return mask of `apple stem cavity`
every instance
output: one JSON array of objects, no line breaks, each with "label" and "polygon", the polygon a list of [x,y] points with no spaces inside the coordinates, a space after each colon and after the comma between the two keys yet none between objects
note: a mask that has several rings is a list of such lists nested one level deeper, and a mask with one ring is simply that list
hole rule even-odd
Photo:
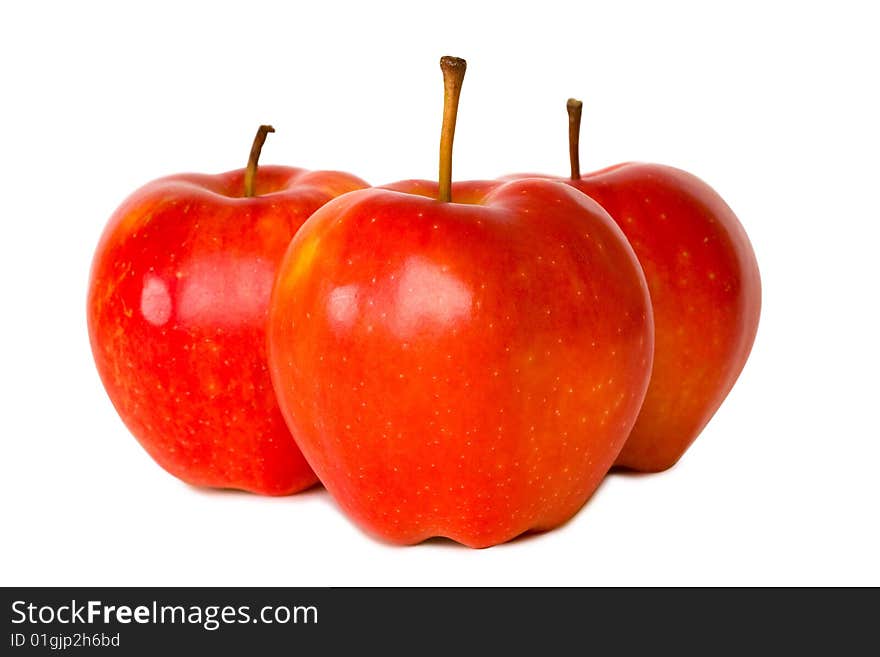
[{"label": "apple stem cavity", "polygon": [[257,168],[260,155],[268,133],[274,133],[275,131],[271,125],[260,125],[254,138],[245,172],[244,183],[244,193],[245,197],[254,197],[255,187]]},{"label": "apple stem cavity", "polygon": [[440,144],[438,200],[442,202],[451,202],[452,198],[451,188],[452,184],[452,154],[455,128],[461,89],[466,70],[466,61],[460,58],[448,56],[444,56],[439,60],[444,80],[444,105]]},{"label": "apple stem cavity", "polygon": [[567,108],[569,120],[569,148],[571,175],[571,180],[579,180],[581,176],[580,172],[579,151],[579,142],[582,108],[582,101],[571,98],[567,102]]}]

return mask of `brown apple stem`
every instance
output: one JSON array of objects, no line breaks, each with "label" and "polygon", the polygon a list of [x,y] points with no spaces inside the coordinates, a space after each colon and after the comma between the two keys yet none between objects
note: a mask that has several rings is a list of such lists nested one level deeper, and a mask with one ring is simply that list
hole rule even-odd
[{"label": "brown apple stem", "polygon": [[257,169],[259,158],[268,133],[276,132],[271,125],[260,125],[254,138],[245,173],[244,184],[244,193],[245,197],[253,197],[254,193]]},{"label": "brown apple stem", "polygon": [[567,102],[567,108],[569,119],[569,148],[571,172],[571,180],[580,180],[579,145],[579,140],[582,110],[582,101],[571,98]]},{"label": "brown apple stem", "polygon": [[439,184],[438,199],[443,202],[450,202],[452,197],[451,193],[452,177],[452,154],[455,128],[461,89],[466,69],[466,63],[464,59],[448,56],[443,56],[440,61],[444,82],[444,106],[440,144],[439,173]]}]

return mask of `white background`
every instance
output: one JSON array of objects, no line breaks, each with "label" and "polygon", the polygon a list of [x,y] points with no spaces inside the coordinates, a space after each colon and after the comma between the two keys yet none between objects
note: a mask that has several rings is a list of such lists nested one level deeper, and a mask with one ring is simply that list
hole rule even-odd
[{"label": "white background", "polygon": [[[358,3],[124,3],[4,3],[0,13],[0,176],[2,195],[0,364],[2,411],[0,418],[0,582],[4,585],[571,585],[880,584],[878,381],[878,119],[878,40],[870,3],[738,3],[511,2],[378,3]],[[85,295],[91,255],[106,219],[129,192],[155,177],[181,171],[217,172],[243,166],[256,125],[270,121],[277,129],[265,147],[263,162],[349,170],[375,184],[435,174],[442,91],[438,59],[445,53],[468,59],[455,153],[455,178],[489,178],[520,170],[567,173],[565,98],[584,99],[583,170],[627,160],[659,161],[688,169],[711,183],[738,213],[756,249],[764,286],[764,311],[752,357],[729,399],[676,468],[657,476],[611,476],[581,512],[559,530],[478,552],[439,540],[404,549],[375,542],[347,521],[322,489],[283,499],[193,490],[156,466],[125,429],[105,395],[93,365],[85,325]]]}]

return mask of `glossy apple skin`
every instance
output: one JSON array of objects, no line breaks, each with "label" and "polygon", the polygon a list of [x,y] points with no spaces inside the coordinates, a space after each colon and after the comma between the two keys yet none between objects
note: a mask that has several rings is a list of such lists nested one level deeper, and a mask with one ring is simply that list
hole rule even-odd
[{"label": "glossy apple skin", "polygon": [[690,173],[668,166],[644,163],[626,163],[582,176],[580,180],[561,179],[596,200],[614,219],[626,235],[644,270],[653,303],[655,327],[655,347],[653,372],[646,398],[633,431],[616,462],[619,466],[640,471],[662,471],[674,465],[702,431],[730,391],[746,363],[757,332],[761,303],[761,284],[755,253],[741,224],[726,202],[707,184]]},{"label": "glossy apple skin", "polygon": [[88,290],[87,317],[92,350],[100,377],[119,415],[147,452],[167,471],[192,485],[240,489],[268,495],[290,494],[317,482],[284,422],[273,393],[266,360],[265,335],[269,297],[278,265],[297,229],[316,209],[338,194],[368,186],[358,178],[341,172],[310,172],[289,167],[261,166],[258,170],[254,197],[243,198],[244,169],[218,175],[182,174],[155,180],[135,192],[117,209],[105,229],[94,256]]},{"label": "glossy apple skin", "polygon": [[453,186],[453,203],[438,203],[436,183],[408,180],[385,188],[354,192],[327,204],[304,224],[283,260],[270,305],[269,358],[272,379],[284,414],[310,464],[344,511],[365,530],[391,543],[410,544],[441,535],[472,547],[493,546],[525,532],[551,529],[569,519],[589,498],[615,459],[635,420],[648,382],[653,348],[653,328],[647,287],[636,257],[618,228],[599,205],[562,183],[549,181],[459,183]]}]

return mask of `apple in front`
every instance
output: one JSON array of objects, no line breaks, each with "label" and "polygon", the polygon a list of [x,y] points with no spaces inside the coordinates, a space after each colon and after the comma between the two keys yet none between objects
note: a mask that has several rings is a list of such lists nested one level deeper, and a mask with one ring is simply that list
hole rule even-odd
[{"label": "apple in front", "polygon": [[367,186],[350,174],[261,165],[256,175],[253,196],[245,196],[245,169],[218,175],[181,174],[150,182],[127,199],[110,219],[94,255],[88,294],[88,328],[97,370],[119,415],[147,452],[167,471],[192,485],[241,489],[268,495],[290,494],[315,484],[316,478],[297,447],[281,415],[271,386],[266,359],[265,332],[270,292],[280,260],[298,228],[322,204],[342,193]]},{"label": "apple in front", "polygon": [[599,205],[561,182],[455,183],[451,204],[436,200],[436,183],[414,181],[385,188],[353,192],[324,206],[301,228],[284,259],[273,294],[268,336],[271,374],[282,410],[308,461],[345,512],[368,531],[391,542],[410,544],[438,535],[478,548],[506,541],[526,531],[550,529],[568,520],[597,488],[630,432],[649,380],[653,341],[650,301],[642,270],[620,231]]},{"label": "apple in front", "polygon": [[465,60],[445,56],[441,61],[445,87],[439,182],[406,181],[380,189],[356,191],[330,202],[313,215],[295,237],[281,265],[271,299],[268,338],[271,376],[281,408],[306,458],[341,508],[366,531],[393,543],[409,544],[442,535],[471,547],[488,547],[528,532],[552,529],[569,519],[593,493],[618,454],[638,413],[649,379],[653,347],[653,324],[646,282],[631,247],[607,213],[589,198],[558,181],[451,183],[452,144]]}]

